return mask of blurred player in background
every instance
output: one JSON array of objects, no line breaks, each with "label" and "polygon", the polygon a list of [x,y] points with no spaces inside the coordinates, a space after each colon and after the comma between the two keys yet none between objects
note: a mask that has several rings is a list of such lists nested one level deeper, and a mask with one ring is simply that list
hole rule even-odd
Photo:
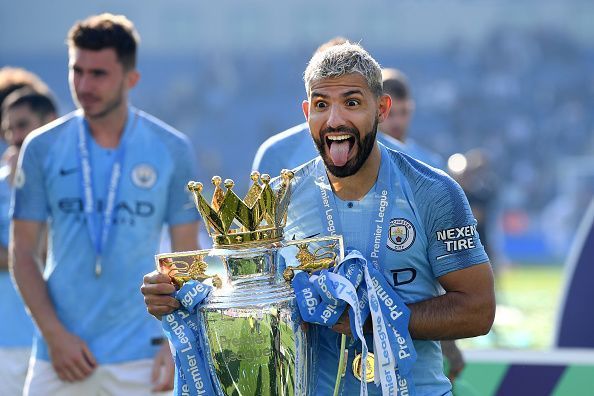
[{"label": "blurred player in background", "polygon": [[[186,182],[194,177],[196,161],[188,139],[162,122],[128,104],[128,92],[140,81],[135,62],[139,38],[133,23],[122,15],[102,14],[77,22],[68,33],[69,80],[72,96],[79,109],[28,136],[24,143],[17,170],[13,217],[12,269],[20,291],[39,329],[35,337],[35,355],[31,362],[25,388],[25,395],[146,395],[154,391],[171,390],[173,385],[173,360],[160,325],[147,315],[138,292],[138,281],[153,268],[163,223],[169,224],[173,249],[178,250],[197,250],[197,213],[185,188]],[[43,275],[39,271],[36,254],[42,229],[47,222],[50,229],[50,246]]]},{"label": "blurred player in background", "polygon": [[[15,170],[20,149],[25,138],[30,132],[57,118],[57,111],[52,97],[44,93],[38,93],[26,87],[12,92],[2,103],[1,109],[2,117],[2,126],[8,146],[3,156],[4,164],[0,169],[0,316],[5,319],[0,327],[0,391],[0,395],[18,395],[22,394],[33,338],[34,329],[32,321],[25,311],[24,305],[11,280],[8,271],[8,254],[10,219],[9,214],[10,202],[13,189]],[[39,255],[45,255],[43,250]]]}]

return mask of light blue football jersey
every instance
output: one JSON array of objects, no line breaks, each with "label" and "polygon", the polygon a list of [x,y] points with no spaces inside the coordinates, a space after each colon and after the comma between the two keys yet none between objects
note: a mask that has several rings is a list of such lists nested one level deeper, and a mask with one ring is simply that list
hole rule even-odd
[{"label": "light blue football jersey", "polygon": [[[115,201],[113,221],[102,257],[102,272],[99,277],[94,273],[96,255],[83,209],[83,186],[79,160],[80,153],[77,146],[79,129],[82,124],[89,143],[95,213],[105,211],[107,191],[116,150],[99,147],[92,138],[79,111],[69,114],[33,133],[25,142],[19,163],[13,211],[13,219],[49,222],[49,250],[44,273],[49,293],[59,318],[68,330],[85,340],[100,364],[120,362],[153,357],[158,348],[155,341],[163,337],[160,323],[148,314],[139,290],[143,275],[155,269],[154,256],[158,249],[163,224],[177,225],[198,221],[198,214],[186,189],[186,183],[195,178],[196,163],[193,151],[186,137],[153,117],[130,107],[122,141],[127,142]],[[36,356],[48,360],[47,345],[36,335]],[[95,216],[95,223],[100,225],[100,216]]]},{"label": "light blue football jersey", "polygon": [[[405,154],[390,150],[380,145],[382,155],[378,182],[360,201],[343,201],[334,195],[325,175],[325,170],[319,157],[296,170],[285,232],[285,239],[300,239],[316,235],[343,234],[346,248],[360,250],[369,260],[374,248],[384,256],[378,266],[390,284],[407,303],[419,302],[445,293],[437,278],[450,272],[489,261],[476,231],[476,223],[462,189],[447,175]],[[443,372],[441,349],[439,342],[415,340],[414,345],[419,356],[412,370],[417,395],[448,395],[452,387]],[[320,350],[318,360],[319,374],[316,394],[324,395],[332,394],[338,363],[340,336],[329,329],[321,327]],[[360,341],[351,345],[348,356],[347,373],[344,379],[343,395],[359,395],[359,382],[352,374],[352,359],[361,349]],[[336,213],[333,217],[338,220],[334,230],[320,213],[319,205],[323,204],[322,191],[328,199],[334,199]],[[378,245],[375,236],[378,208],[386,192],[388,197],[381,226],[387,234],[385,246]],[[381,389],[369,383],[370,394],[381,394]],[[373,349],[372,334],[366,336],[368,346]]]},{"label": "light blue football jersey", "polygon": [[410,156],[429,165],[439,169],[446,170],[446,163],[442,157],[438,154],[420,145],[413,139],[407,138],[405,145],[404,143],[405,149],[401,150]]},{"label": "light blue football jersey", "polygon": [[[311,136],[307,123],[302,123],[275,135],[267,139],[258,149],[252,165],[252,170],[256,170],[262,173],[267,173],[273,176],[279,175],[282,169],[293,169],[305,163],[318,156],[319,154]],[[404,144],[393,138],[378,131],[377,135],[377,139],[387,147],[397,151],[402,151],[406,152]]]},{"label": "light blue football jersey", "polygon": [[[23,302],[16,290],[8,271],[0,271],[0,316],[3,320],[0,330],[0,348],[25,348],[32,346],[34,325],[25,310]],[[0,169],[0,244],[6,249],[8,248],[9,238],[10,222],[9,213],[12,189],[8,180],[9,171],[9,166],[6,165]]]}]

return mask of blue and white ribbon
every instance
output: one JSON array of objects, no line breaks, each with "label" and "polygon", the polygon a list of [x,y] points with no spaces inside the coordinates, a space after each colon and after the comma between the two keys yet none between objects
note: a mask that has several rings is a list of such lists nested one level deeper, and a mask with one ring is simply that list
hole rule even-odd
[{"label": "blue and white ribbon", "polygon": [[214,374],[207,362],[207,352],[204,342],[204,328],[197,322],[196,312],[199,305],[206,299],[212,288],[197,281],[189,281],[183,285],[181,289],[174,294],[183,307],[162,318],[162,325],[168,339],[175,349],[176,374],[174,391],[174,395],[179,396],[186,395],[190,396],[211,395],[217,395],[221,393],[217,389]]},{"label": "blue and white ribbon", "polygon": [[[363,324],[365,319],[361,314],[360,304],[355,284],[361,283],[361,276],[355,276],[356,271],[349,272],[350,279],[341,274],[323,270],[320,274],[309,277],[303,272],[296,274],[292,284],[296,294],[298,307],[304,320],[326,326],[334,326],[348,305],[351,310],[351,330],[358,337],[362,344],[362,352],[366,357],[368,349],[363,332]],[[349,266],[350,261],[361,259],[357,251],[346,257],[342,262],[345,266]],[[361,381],[360,394],[367,395],[367,381]],[[362,359],[362,372],[365,377],[367,368],[365,359]]]},{"label": "blue and white ribbon", "polygon": [[[90,152],[90,133],[87,134],[84,117],[79,118],[78,139],[78,160],[80,168],[80,179],[84,212],[88,231],[92,241],[96,256],[94,272],[98,277],[102,273],[102,257],[104,253],[104,249],[107,244],[110,231],[115,219],[115,207],[127,145],[134,130],[138,115],[134,111],[134,120],[128,120],[120,142],[115,154],[109,181],[107,188],[104,213],[100,214],[94,199],[96,194],[102,194],[103,190],[98,192],[93,184],[93,173]],[[95,222],[96,216],[100,217],[99,225]],[[132,117],[132,111],[128,111],[128,117]]]}]

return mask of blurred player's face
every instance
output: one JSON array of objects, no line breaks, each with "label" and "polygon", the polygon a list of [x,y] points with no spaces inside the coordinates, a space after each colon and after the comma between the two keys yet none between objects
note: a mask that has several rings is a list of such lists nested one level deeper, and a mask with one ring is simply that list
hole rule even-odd
[{"label": "blurred player's face", "polygon": [[71,48],[69,52],[69,81],[72,95],[75,102],[84,112],[85,116],[90,119],[99,119],[107,116],[116,110],[120,110],[127,105],[127,98],[128,90],[134,86],[138,80],[139,76],[135,70],[125,70],[123,66],[118,60],[116,52],[112,47],[96,51],[77,48]]},{"label": "blurred player's face", "polygon": [[18,147],[20,147],[28,133],[42,126],[53,119],[54,117],[43,118],[33,112],[28,104],[22,104],[6,110],[3,117],[4,128],[7,142],[11,145]]},{"label": "blurred player's face", "polygon": [[407,132],[414,107],[412,100],[406,99],[392,99],[392,106],[388,116],[379,126],[381,131],[402,142],[405,142]]},{"label": "blurred player's face", "polygon": [[391,101],[388,95],[384,95],[379,98],[372,93],[364,77],[358,73],[354,73],[337,78],[329,78],[314,82],[311,86],[309,100],[303,102],[303,110],[309,125],[311,134],[328,171],[336,177],[347,177],[356,173],[362,166],[369,156],[374,146],[378,123],[383,121],[389,110]]}]

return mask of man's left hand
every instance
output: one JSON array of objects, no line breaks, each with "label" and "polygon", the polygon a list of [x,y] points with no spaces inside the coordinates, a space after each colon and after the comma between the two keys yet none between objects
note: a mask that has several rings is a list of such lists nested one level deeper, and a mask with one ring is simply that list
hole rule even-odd
[{"label": "man's left hand", "polygon": [[175,366],[168,342],[164,342],[154,359],[151,375],[151,381],[153,385],[152,392],[160,392],[173,390],[174,382]]}]

